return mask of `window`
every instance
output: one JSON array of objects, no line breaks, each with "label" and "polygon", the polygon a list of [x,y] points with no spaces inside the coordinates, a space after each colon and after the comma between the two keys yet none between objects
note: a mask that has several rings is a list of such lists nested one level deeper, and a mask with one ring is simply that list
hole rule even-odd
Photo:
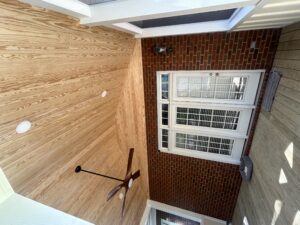
[{"label": "window", "polygon": [[178,225],[178,224],[164,219],[161,219],[161,225]]},{"label": "window", "polygon": [[253,109],[255,108],[255,101],[260,78],[261,74],[265,71],[185,71],[157,72],[158,122],[159,150],[170,153],[236,164],[238,164],[247,135],[249,125]]}]

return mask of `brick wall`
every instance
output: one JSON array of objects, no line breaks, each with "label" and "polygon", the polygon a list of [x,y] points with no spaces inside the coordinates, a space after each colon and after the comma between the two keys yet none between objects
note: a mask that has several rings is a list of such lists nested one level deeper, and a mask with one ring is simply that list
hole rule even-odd
[{"label": "brick wall", "polygon": [[[149,176],[150,198],[154,200],[199,213],[226,220],[231,219],[238,194],[240,186],[241,180],[237,166],[223,163],[187,157],[164,153],[159,152],[157,146],[158,139],[157,134],[156,75],[156,71],[161,70],[205,70],[218,69],[222,70],[247,69],[266,69],[267,71],[271,68],[277,45],[280,34],[280,29],[249,31],[226,33],[217,33],[179,36],[143,39],[142,44],[145,98]],[[156,55],[153,51],[154,45],[162,45],[174,48],[174,52],[166,55]],[[250,49],[250,45],[252,41],[256,41],[256,49]],[[254,118],[256,122],[260,108],[259,106]],[[250,141],[253,137],[254,127],[250,133]]]}]

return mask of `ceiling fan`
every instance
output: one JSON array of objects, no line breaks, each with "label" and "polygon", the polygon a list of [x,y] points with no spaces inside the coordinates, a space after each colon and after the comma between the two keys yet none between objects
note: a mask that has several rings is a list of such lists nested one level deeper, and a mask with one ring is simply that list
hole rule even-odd
[{"label": "ceiling fan", "polygon": [[89,173],[95,175],[101,176],[109,179],[116,180],[122,182],[122,183],[116,186],[108,193],[107,197],[107,201],[109,201],[117,192],[123,188],[125,188],[125,191],[123,199],[122,208],[122,216],[124,216],[125,212],[125,205],[126,197],[128,190],[132,187],[134,180],[138,178],[140,175],[140,170],[135,171],[137,172],[132,173],[131,166],[132,168],[132,162],[134,150],[134,148],[131,148],[129,152],[127,167],[126,173],[124,179],[121,179],[105,175],[86,170],[82,169],[80,165],[79,165],[75,168],[75,172],[78,173],[82,171],[83,172]]}]

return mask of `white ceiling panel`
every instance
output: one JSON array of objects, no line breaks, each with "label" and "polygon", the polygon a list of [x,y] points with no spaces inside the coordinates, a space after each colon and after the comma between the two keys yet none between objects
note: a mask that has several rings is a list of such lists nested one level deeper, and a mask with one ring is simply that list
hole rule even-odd
[{"label": "white ceiling panel", "polygon": [[277,28],[283,27],[296,22],[300,21],[300,0],[261,0],[253,11],[246,17],[241,22],[236,28],[235,30],[255,29],[274,28],[279,27]]}]

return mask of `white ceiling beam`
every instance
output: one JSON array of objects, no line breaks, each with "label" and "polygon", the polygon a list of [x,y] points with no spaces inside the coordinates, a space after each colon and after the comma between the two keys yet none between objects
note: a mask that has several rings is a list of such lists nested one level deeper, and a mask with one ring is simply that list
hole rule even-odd
[{"label": "white ceiling beam", "polygon": [[89,18],[81,18],[81,24],[93,26],[136,21],[140,20],[144,20],[160,18],[174,16],[190,14],[213,11],[222,10],[233,8],[239,8],[255,4],[259,1],[257,0],[128,0],[124,1],[119,1],[111,2],[104,4],[98,4],[90,6],[92,16]]},{"label": "white ceiling beam", "polygon": [[91,15],[91,11],[89,6],[77,0],[18,0],[20,1],[37,7],[44,8],[58,12],[79,18],[86,17],[90,17]]},{"label": "white ceiling beam", "polygon": [[260,0],[253,6],[255,7],[251,9],[251,6],[245,7],[243,8],[245,9],[241,9],[239,14],[234,18],[229,23],[230,30],[234,30],[238,27],[246,20],[252,16],[256,11],[264,6],[270,0]]},{"label": "white ceiling beam", "polygon": [[289,0],[281,1],[283,0],[277,1],[277,2],[273,0],[274,1],[268,1],[270,2],[266,4],[263,8],[274,8],[272,9],[277,8],[284,9],[288,7],[292,7],[294,8],[299,7],[300,2],[298,1],[300,0]]},{"label": "white ceiling beam", "polygon": [[117,30],[125,32],[136,35],[137,34],[142,34],[143,31],[144,30],[130,23],[116,23],[118,24],[113,24],[110,26],[108,27],[110,27]]},{"label": "white ceiling beam", "polygon": [[179,35],[192,34],[199,33],[218,32],[227,31],[228,29],[228,25],[227,27],[228,20],[223,20],[219,21],[215,21],[207,22],[196,23],[186,24],[180,25],[166,26],[151,28],[145,28],[142,30],[142,34],[138,34],[134,36],[137,38],[145,38],[149,37],[168,36]]},{"label": "white ceiling beam", "polygon": [[240,9],[235,13],[234,14],[230,19],[228,23],[228,26],[230,30],[231,30],[238,26],[255,8],[255,5],[250,5],[252,6],[247,6]]}]

